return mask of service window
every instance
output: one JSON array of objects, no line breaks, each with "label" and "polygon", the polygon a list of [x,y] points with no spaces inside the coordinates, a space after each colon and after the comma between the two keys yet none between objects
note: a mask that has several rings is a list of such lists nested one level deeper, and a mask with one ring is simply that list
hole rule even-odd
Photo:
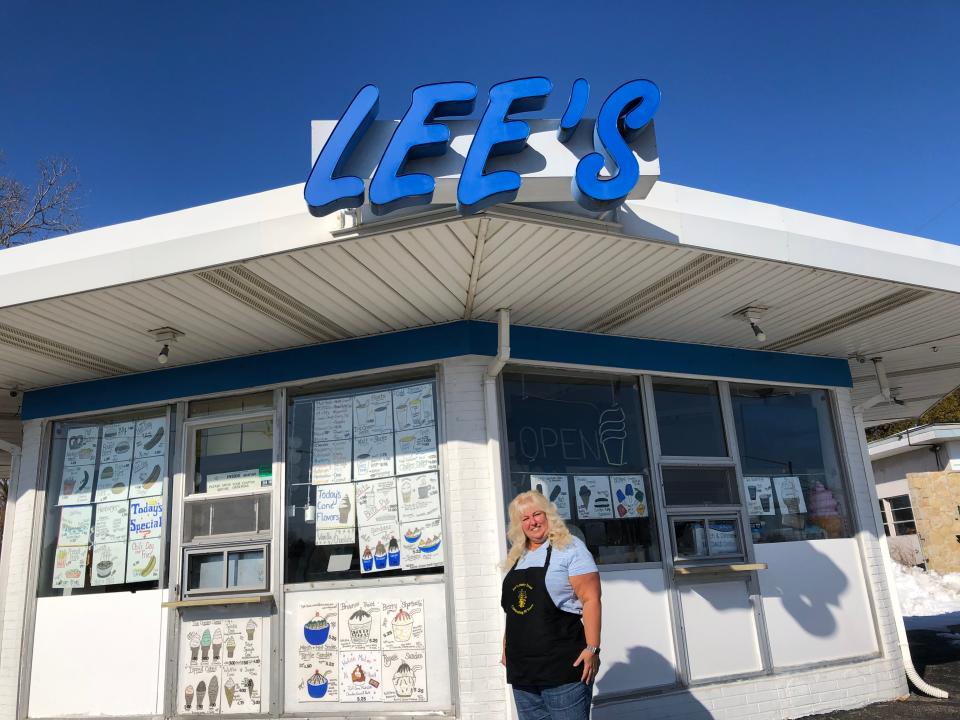
[{"label": "service window", "polygon": [[274,419],[272,410],[261,410],[221,418],[191,419],[185,425],[187,444],[186,486],[184,490],[182,531],[183,563],[182,593],[183,597],[216,594],[236,594],[269,589],[269,546],[272,530],[271,513],[273,488],[274,438]]},{"label": "service window", "polygon": [[636,377],[547,374],[540,372],[507,372],[502,375],[509,472],[505,496],[508,501],[523,491],[540,491],[554,503],[572,532],[583,540],[599,564],[659,562],[660,556],[651,493],[650,472],[638,381]]},{"label": "service window", "polygon": [[853,529],[828,393],[824,390],[745,384],[731,384],[731,395],[752,536],[754,543],[851,537]]},{"label": "service window", "polygon": [[290,399],[286,461],[286,521],[285,580],[287,584],[439,573],[443,571],[442,492],[439,472],[436,386],[433,377],[297,396]]},{"label": "service window", "polygon": [[169,472],[174,422],[165,407],[135,413],[54,423],[46,482],[43,540],[38,589],[39,597],[101,593],[157,588],[168,556],[164,542],[165,510],[170,491]]}]

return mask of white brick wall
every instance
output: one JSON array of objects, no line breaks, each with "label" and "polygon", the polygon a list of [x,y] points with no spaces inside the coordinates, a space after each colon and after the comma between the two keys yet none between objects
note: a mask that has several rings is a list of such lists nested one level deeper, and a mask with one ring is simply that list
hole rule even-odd
[{"label": "white brick wall", "polygon": [[2,625],[0,629],[0,720],[15,720],[17,713],[18,691],[22,661],[21,657],[31,553],[31,545],[41,438],[41,423],[37,421],[24,422],[22,453],[18,477],[11,479],[10,497],[6,522],[14,525],[4,542],[3,553],[10,556],[5,564],[7,576],[0,579],[4,599]]}]

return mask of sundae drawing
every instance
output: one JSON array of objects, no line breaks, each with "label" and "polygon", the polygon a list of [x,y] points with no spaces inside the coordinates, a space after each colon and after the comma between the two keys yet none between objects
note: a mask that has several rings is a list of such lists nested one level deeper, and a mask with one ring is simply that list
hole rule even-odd
[{"label": "sundae drawing", "polygon": [[395,616],[392,622],[392,627],[394,640],[398,642],[406,642],[410,640],[412,634],[413,624],[413,618],[408,612],[401,608]]},{"label": "sundae drawing", "polygon": [[599,439],[608,464],[616,466],[624,465],[624,450],[626,435],[626,419],[623,409],[618,405],[614,405],[601,413],[599,425]]},{"label": "sundae drawing", "polygon": [[306,685],[308,694],[311,698],[317,699],[324,698],[329,686],[327,678],[317,668],[313,675],[307,679]]},{"label": "sundae drawing", "polygon": [[197,685],[196,689],[197,709],[202,711],[204,697],[206,693],[206,683],[201,680]]},{"label": "sundae drawing", "polygon": [[254,640],[254,635],[257,628],[257,624],[254,620],[250,619],[246,626],[246,630],[248,642]]},{"label": "sundae drawing", "polygon": [[378,541],[376,547],[374,555],[374,564],[377,569],[383,569],[386,567],[387,557],[386,549],[381,541]]},{"label": "sundae drawing", "polygon": [[366,679],[366,675],[361,665],[357,664],[353,671],[351,673],[351,679],[353,683],[363,683]]},{"label": "sundae drawing", "polygon": [[352,613],[348,620],[348,625],[352,641],[357,642],[365,642],[369,639],[372,622],[372,616],[367,612],[361,608]]},{"label": "sundae drawing", "polygon": [[104,560],[97,563],[96,570],[97,576],[100,578],[108,578],[112,574],[113,568],[113,562],[109,560]]},{"label": "sundae drawing", "polygon": [[224,684],[224,693],[228,707],[232,707],[232,703],[235,695],[236,687],[234,680],[232,678],[228,678]]},{"label": "sundae drawing", "polygon": [[191,632],[187,636],[190,644],[191,654],[191,661],[195,662],[197,661],[200,648],[200,635],[196,632]]},{"label": "sundae drawing", "polygon": [[330,631],[330,627],[326,619],[317,612],[314,618],[308,621],[304,627],[304,637],[309,644],[315,646],[322,645],[327,641]]},{"label": "sundae drawing", "polygon": [[195,693],[193,685],[188,685],[184,691],[185,704],[185,708],[188,712],[191,708]]},{"label": "sundae drawing", "polygon": [[373,561],[373,556],[369,546],[366,546],[363,553],[361,558],[362,566],[363,571],[368,572],[372,569]]},{"label": "sundae drawing", "polygon": [[227,639],[226,643],[227,657],[229,658],[233,658],[236,647],[236,640],[232,636]]},{"label": "sundae drawing", "polygon": [[219,683],[216,675],[212,675],[208,684],[208,694],[209,706],[212,710],[216,705],[219,695]]},{"label": "sundae drawing", "polygon": [[210,648],[212,643],[212,637],[209,629],[205,629],[200,640],[201,650],[201,658],[204,662],[208,661]]},{"label": "sundae drawing", "polygon": [[395,537],[391,537],[388,544],[388,563],[390,567],[398,567],[400,564],[400,552],[399,545]]},{"label": "sundae drawing", "polygon": [[441,543],[441,537],[439,534],[435,536],[427,538],[422,538],[419,542],[419,550],[424,553],[431,553],[437,550]]},{"label": "sundae drawing", "polygon": [[344,495],[341,499],[338,507],[339,511],[340,521],[341,524],[346,524],[349,517],[351,506],[351,502],[348,496]]},{"label": "sundae drawing", "polygon": [[415,674],[411,667],[405,662],[401,662],[393,677],[394,689],[399,697],[410,697],[413,693],[415,681]]},{"label": "sundae drawing", "polygon": [[416,543],[420,539],[421,533],[420,528],[416,527],[407,530],[404,535],[404,538],[407,543],[412,544]]},{"label": "sundae drawing", "polygon": [[214,661],[219,661],[221,652],[222,644],[222,631],[218,628],[215,632],[213,638],[213,657]]}]

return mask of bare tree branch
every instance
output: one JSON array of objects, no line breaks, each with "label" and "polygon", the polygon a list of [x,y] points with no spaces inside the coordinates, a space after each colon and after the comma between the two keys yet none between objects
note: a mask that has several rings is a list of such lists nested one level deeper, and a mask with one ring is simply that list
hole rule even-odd
[{"label": "bare tree branch", "polygon": [[38,163],[38,180],[31,194],[24,184],[12,177],[0,176],[0,249],[47,238],[55,235],[72,232],[78,229],[77,200],[78,183],[75,170],[67,159],[60,158],[49,158]]}]

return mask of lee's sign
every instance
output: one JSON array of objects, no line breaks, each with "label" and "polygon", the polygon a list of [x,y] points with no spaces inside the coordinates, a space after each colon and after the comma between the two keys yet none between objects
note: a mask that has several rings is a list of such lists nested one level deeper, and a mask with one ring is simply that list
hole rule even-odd
[{"label": "lee's sign", "polygon": [[318,216],[368,203],[373,213],[380,216],[405,207],[433,204],[455,204],[461,214],[473,214],[500,202],[560,202],[572,199],[590,211],[608,211],[630,198],[645,198],[660,172],[652,120],[660,103],[660,90],[649,80],[635,80],[621,85],[605,99],[595,120],[584,117],[590,91],[587,80],[575,80],[561,120],[521,119],[513,116],[543,109],[554,85],[545,77],[531,77],[495,84],[490,90],[481,120],[456,120],[473,112],[478,96],[477,86],[467,82],[446,82],[420,86],[413,91],[411,104],[400,121],[377,121],[380,93],[376,86],[366,85],[359,91],[339,121],[314,121],[312,130],[315,161],[303,193],[311,213]]}]

